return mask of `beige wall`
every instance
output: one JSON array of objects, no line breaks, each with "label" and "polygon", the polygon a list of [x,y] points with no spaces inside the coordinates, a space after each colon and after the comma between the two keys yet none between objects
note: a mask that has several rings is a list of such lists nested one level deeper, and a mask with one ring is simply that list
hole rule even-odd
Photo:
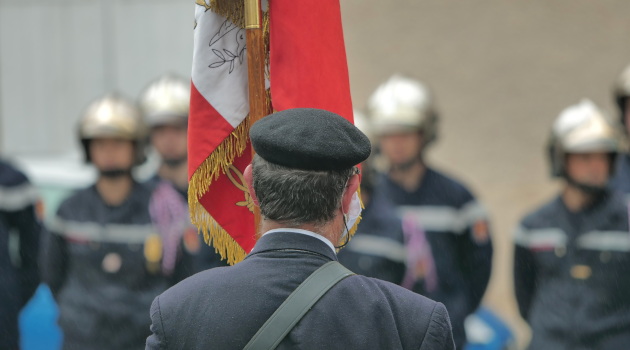
[{"label": "beige wall", "polygon": [[[583,97],[590,97],[599,105],[615,113],[610,94],[612,81],[630,59],[630,0],[557,0],[511,1],[502,0],[444,1],[411,0],[407,1],[341,0],[353,98],[356,107],[362,108],[373,89],[395,71],[411,74],[428,82],[435,92],[442,116],[440,141],[430,153],[433,163],[468,183],[492,213],[496,248],[493,278],[484,301],[514,325],[519,325],[511,284],[511,231],[521,216],[553,195],[557,186],[548,178],[548,168],[543,153],[551,122],[565,106],[575,103]],[[521,325],[519,332],[521,339],[527,338],[526,332]]]}]

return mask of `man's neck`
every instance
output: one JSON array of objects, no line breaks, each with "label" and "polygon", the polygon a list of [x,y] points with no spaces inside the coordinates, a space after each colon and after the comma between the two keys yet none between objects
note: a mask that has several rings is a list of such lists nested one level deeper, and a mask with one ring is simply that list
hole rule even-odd
[{"label": "man's neck", "polygon": [[127,176],[120,176],[122,177],[112,178],[100,177],[96,184],[96,188],[99,194],[106,204],[113,206],[117,206],[123,203],[129,195],[133,186],[133,181],[131,177]]},{"label": "man's neck", "polygon": [[166,180],[174,184],[176,188],[182,190],[186,190],[188,186],[188,171],[187,162],[183,162],[183,163],[175,167],[171,167],[163,163],[160,166],[158,170],[158,176],[162,179]]},{"label": "man's neck", "polygon": [[297,226],[289,226],[283,223],[267,219],[262,218],[258,238],[262,236],[265,232],[276,229],[297,229],[309,231],[319,235],[331,242],[333,246],[337,245],[341,237],[342,228],[340,227],[343,225],[342,220],[337,216],[331,221],[323,225],[305,224]]},{"label": "man's neck", "polygon": [[418,189],[426,173],[426,167],[422,161],[419,159],[408,167],[403,168],[399,168],[393,167],[389,172],[389,177],[396,183],[409,192],[412,192]]},{"label": "man's neck", "polygon": [[584,209],[593,203],[594,198],[590,195],[575,187],[569,185],[565,187],[565,188],[562,194],[562,199],[566,207],[572,212],[578,212]]}]

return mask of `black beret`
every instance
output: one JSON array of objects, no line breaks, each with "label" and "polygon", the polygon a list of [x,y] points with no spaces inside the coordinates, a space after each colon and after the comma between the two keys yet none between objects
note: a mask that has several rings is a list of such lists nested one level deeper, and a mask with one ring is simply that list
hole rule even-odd
[{"label": "black beret", "polygon": [[366,160],[370,156],[371,148],[369,138],[351,123],[337,114],[324,110],[308,108],[295,108],[271,114],[256,122],[250,129],[250,138],[254,149],[258,155],[269,162],[286,167],[307,170],[323,171],[348,169]]}]

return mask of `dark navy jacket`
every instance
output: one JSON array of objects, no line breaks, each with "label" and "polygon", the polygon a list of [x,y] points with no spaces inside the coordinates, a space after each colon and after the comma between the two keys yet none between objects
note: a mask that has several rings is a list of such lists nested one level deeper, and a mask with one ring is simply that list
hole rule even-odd
[{"label": "dark navy jacket", "polygon": [[371,195],[370,200],[361,214],[362,218],[352,239],[338,254],[339,261],[350,270],[358,274],[379,279],[400,285],[405,275],[406,269],[406,255],[401,221],[397,216],[394,206],[388,199],[381,195]]},{"label": "dark navy jacket", "polygon": [[[147,340],[147,349],[242,349],[255,333],[288,296],[313,272],[325,263],[336,259],[334,252],[323,242],[315,238],[295,233],[276,232],[262,237],[245,260],[231,267],[220,267],[199,273],[181,282],[155,299],[151,308],[153,334]],[[358,275],[353,275],[341,281],[325,294],[283,340],[277,349],[418,349],[427,350],[454,349],[448,315],[443,305],[387,282]]]},{"label": "dark navy jacket", "polygon": [[[18,349],[18,315],[20,310],[27,302],[35,291],[39,282],[39,277],[37,261],[41,228],[35,214],[35,205],[38,198],[36,189],[31,185],[23,174],[7,163],[0,160],[0,349]],[[13,231],[19,243],[18,251],[10,251],[10,235]]]},{"label": "dark navy jacket", "polygon": [[436,290],[425,290],[423,285],[418,285],[414,290],[435,300],[444,303],[448,310],[451,318],[455,340],[458,348],[463,348],[465,341],[464,321],[467,316],[475,311],[480,303],[490,278],[493,252],[490,236],[487,213],[475,199],[468,189],[455,180],[428,167],[419,186],[414,192],[409,192],[386,176],[382,176],[378,190],[382,191],[397,205],[399,216],[406,218],[411,217],[416,219],[419,225],[423,228],[432,251],[438,281]]},{"label": "dark navy jacket", "polygon": [[611,181],[611,185],[614,190],[618,191],[627,195],[630,195],[630,155],[626,154],[620,154],[617,161],[616,166],[615,173]]},{"label": "dark navy jacket", "polygon": [[148,187],[135,182],[131,192],[125,201],[118,206],[107,205],[94,186],[79,191],[60,204],[55,221],[51,222],[46,251],[43,257],[44,280],[49,285],[59,305],[59,324],[64,333],[64,349],[137,349],[142,347],[149,333],[150,320],[146,315],[153,299],[171,285],[170,276],[164,276],[159,268],[163,242],[154,227],[149,211],[149,203],[152,193]]},{"label": "dark navy jacket", "polygon": [[530,345],[531,350],[584,350],[589,349],[608,350],[629,348],[630,344],[630,244],[627,207],[621,195],[616,194],[607,197],[585,210],[577,213],[569,212],[560,196],[524,218],[515,233],[516,247],[514,265],[515,290],[521,316],[531,325],[533,336]]}]

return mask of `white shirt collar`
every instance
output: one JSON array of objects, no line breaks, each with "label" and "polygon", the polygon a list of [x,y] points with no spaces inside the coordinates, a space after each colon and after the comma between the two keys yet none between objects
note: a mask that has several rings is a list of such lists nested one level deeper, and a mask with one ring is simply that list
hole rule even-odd
[{"label": "white shirt collar", "polygon": [[263,234],[263,236],[271,233],[280,232],[288,232],[301,234],[313,237],[323,242],[336,254],[336,251],[333,244],[326,238],[320,235],[310,231],[306,230],[290,228],[280,228],[278,229],[274,229],[267,231]]}]

